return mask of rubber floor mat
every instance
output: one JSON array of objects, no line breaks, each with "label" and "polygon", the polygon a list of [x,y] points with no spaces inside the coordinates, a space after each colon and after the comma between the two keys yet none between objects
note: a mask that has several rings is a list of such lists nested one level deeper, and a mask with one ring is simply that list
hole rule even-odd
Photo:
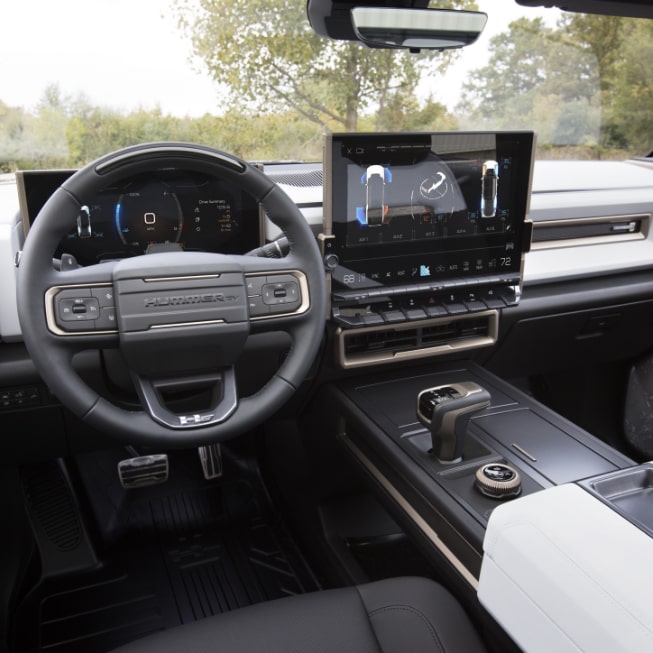
[{"label": "rubber floor mat", "polygon": [[19,612],[17,650],[34,652],[51,651],[58,653],[100,653],[149,633],[259,602],[318,589],[317,583],[293,542],[272,511],[256,477],[208,482],[183,472],[166,484],[127,492],[102,468],[116,469],[112,461],[96,461],[82,472],[96,519],[102,548],[99,557],[103,562],[99,569],[73,575],[62,574],[45,582],[32,593]]}]

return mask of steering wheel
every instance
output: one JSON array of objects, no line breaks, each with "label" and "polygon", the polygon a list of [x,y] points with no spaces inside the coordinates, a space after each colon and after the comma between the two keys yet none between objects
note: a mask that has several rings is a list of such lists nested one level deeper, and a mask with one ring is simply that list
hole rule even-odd
[{"label": "steering wheel", "polygon": [[[18,311],[24,341],[36,369],[61,402],[89,424],[132,443],[173,447],[191,447],[222,441],[243,433],[273,415],[305,379],[321,342],[326,312],[326,282],[320,252],[310,227],[292,200],[272,181],[254,166],[215,149],[187,143],[156,143],[125,148],[101,158],[76,172],[48,199],[28,233],[18,267]],[[280,259],[181,251],[154,253],[72,269],[56,269],[52,258],[62,238],[81,213],[84,199],[115,183],[145,172],[172,169],[200,172],[232,183],[261,203],[271,221],[281,229],[289,240],[289,254]],[[99,395],[74,370],[72,357],[84,349],[118,349],[131,375],[140,403],[140,410],[128,410]],[[239,398],[234,368],[251,332],[286,331],[292,340],[291,349],[275,374],[253,395]],[[211,397],[206,406],[179,414],[168,405],[171,391],[200,392]]]}]

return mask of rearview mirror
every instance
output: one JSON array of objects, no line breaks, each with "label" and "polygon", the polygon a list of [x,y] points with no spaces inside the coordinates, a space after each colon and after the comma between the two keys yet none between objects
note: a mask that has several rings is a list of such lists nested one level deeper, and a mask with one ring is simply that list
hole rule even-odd
[{"label": "rearview mirror", "polygon": [[435,49],[439,50],[463,47],[476,41],[482,32],[487,22],[486,13],[451,10],[399,8],[393,7],[352,7],[351,12],[352,26],[358,40],[371,47],[384,48],[407,48],[414,51],[425,49]]},{"label": "rearview mirror", "polygon": [[475,42],[487,23],[486,13],[427,8],[429,0],[307,0],[307,15],[311,26],[318,35],[333,39],[358,41],[372,48],[407,48],[411,50],[460,48]]}]

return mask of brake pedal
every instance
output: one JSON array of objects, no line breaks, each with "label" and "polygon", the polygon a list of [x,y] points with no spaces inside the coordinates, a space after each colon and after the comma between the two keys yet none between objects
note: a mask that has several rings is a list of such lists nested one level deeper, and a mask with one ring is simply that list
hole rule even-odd
[{"label": "brake pedal", "polygon": [[204,478],[209,480],[221,477],[223,473],[221,446],[217,443],[212,445],[198,447],[198,452],[202,467]]},{"label": "brake pedal", "polygon": [[168,480],[169,468],[168,458],[167,454],[154,454],[150,455],[140,456],[119,461],[118,466],[118,473],[122,486],[126,489],[133,489],[162,483]]}]

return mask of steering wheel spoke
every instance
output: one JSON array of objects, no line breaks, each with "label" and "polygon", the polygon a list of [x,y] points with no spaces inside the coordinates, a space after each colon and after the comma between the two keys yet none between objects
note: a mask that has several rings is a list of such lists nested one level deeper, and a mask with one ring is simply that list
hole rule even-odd
[{"label": "steering wheel spoke", "polygon": [[[133,374],[132,378],[143,406],[152,419],[162,425],[174,429],[189,429],[214,425],[225,421],[236,409],[238,401],[235,372],[233,366],[216,373],[192,375],[177,379],[173,378],[156,379],[146,378]],[[209,396],[205,405],[173,411],[170,405],[175,394],[190,391],[202,391]]]}]

